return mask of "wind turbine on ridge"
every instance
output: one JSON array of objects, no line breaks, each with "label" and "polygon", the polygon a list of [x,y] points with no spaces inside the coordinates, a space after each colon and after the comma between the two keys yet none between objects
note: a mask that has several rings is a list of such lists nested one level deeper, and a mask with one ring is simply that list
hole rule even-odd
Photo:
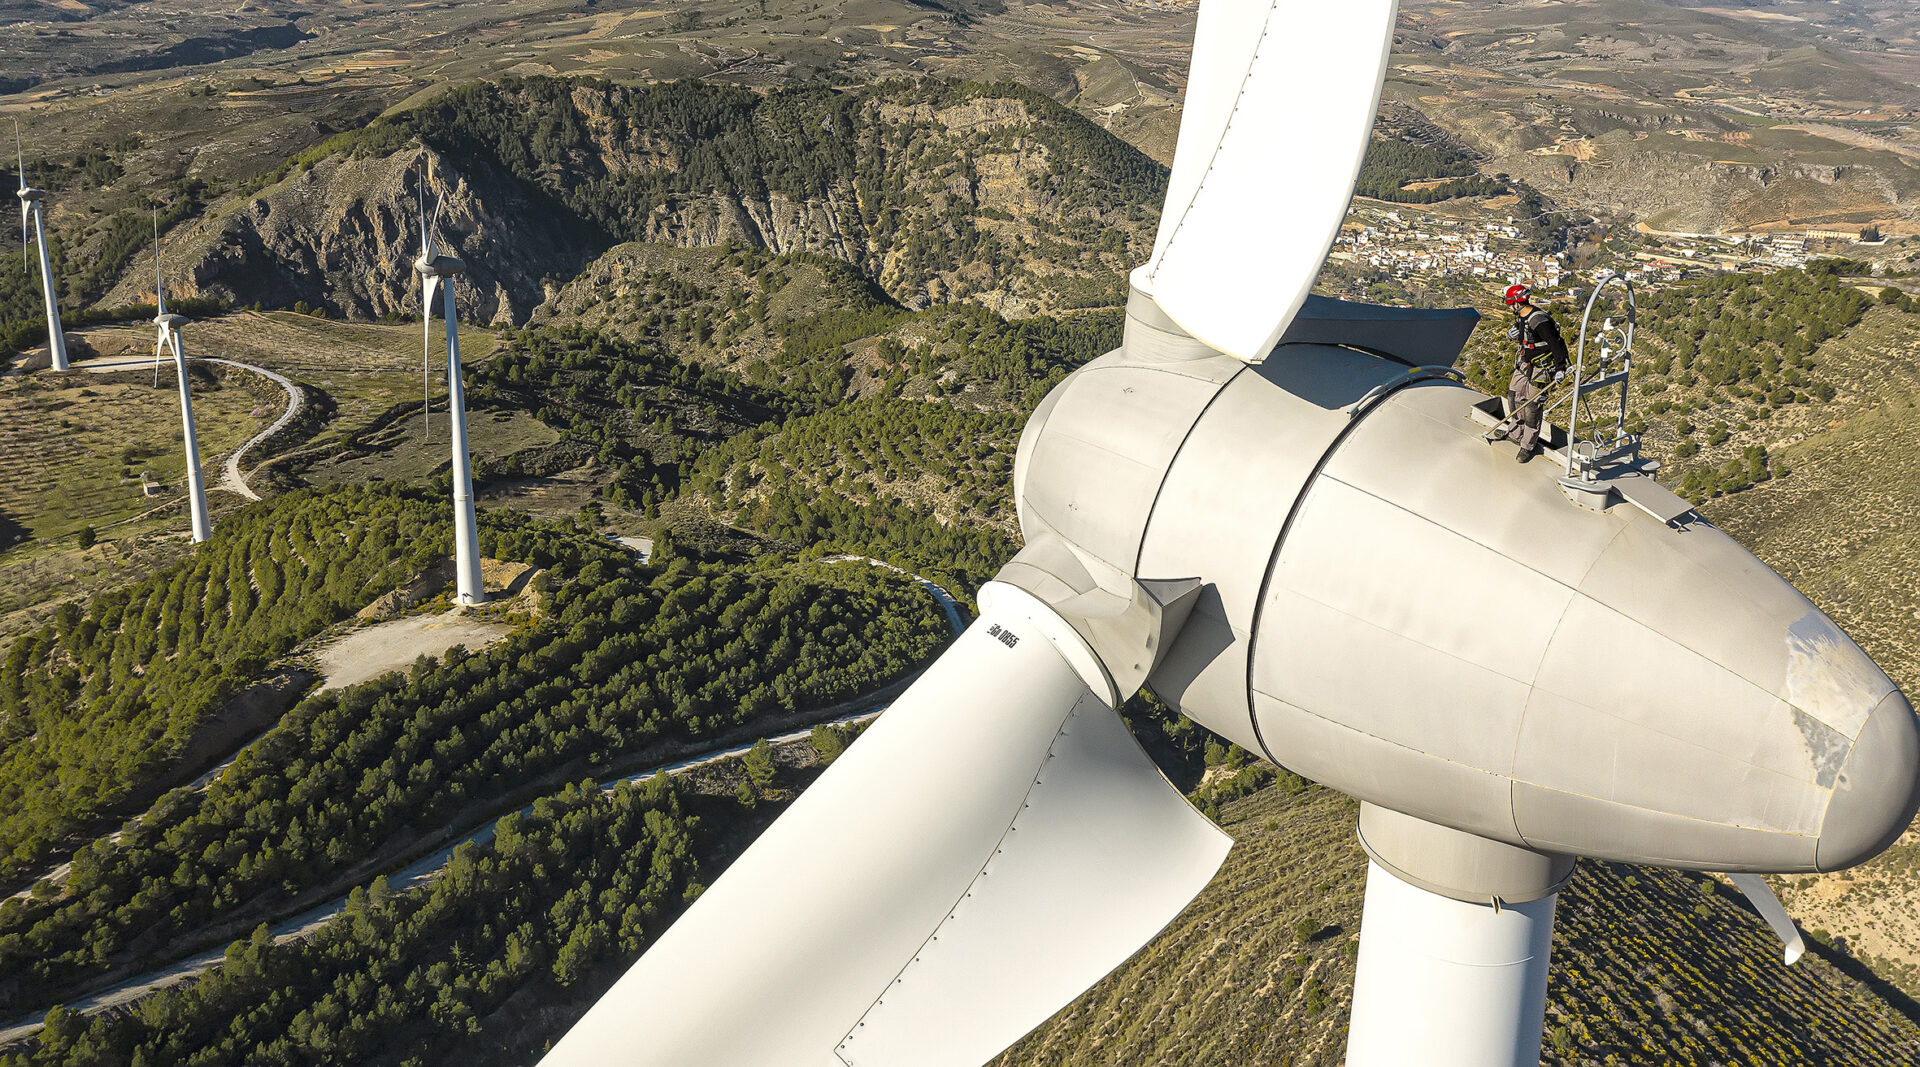
[{"label": "wind turbine on ridge", "polygon": [[154,225],[156,284],[156,315],[153,321],[157,327],[155,354],[155,384],[157,388],[162,354],[169,351],[173,356],[181,405],[183,432],[191,518],[191,540],[195,543],[205,542],[211,536],[211,524],[198,450],[190,384],[181,336],[182,327],[192,320],[180,315],[169,313],[165,305],[164,288],[156,214]]},{"label": "wind turbine on ridge", "polygon": [[45,236],[44,211],[45,191],[28,186],[24,163],[24,150],[17,118],[15,124],[19,187],[16,194],[21,203],[22,217],[23,269],[30,275],[31,265],[27,248],[30,229],[37,243],[42,279],[42,287],[48,327],[48,340],[52,369],[65,372],[70,368],[64,332],[60,319],[56,288]]},{"label": "wind turbine on ridge", "polygon": [[1897,840],[1920,805],[1920,721],[1894,682],[1813,602],[1653,479],[1640,461],[1566,447],[1566,468],[1516,464],[1484,435],[1487,398],[1452,368],[1479,316],[1312,298],[1370,140],[1394,36],[1396,0],[1202,0],[1168,194],[1151,255],[1132,275],[1122,346],[1079,368],[1046,396],[1023,428],[1012,477],[1024,548],[978,592],[979,617],[651,946],[546,1055],[545,1066],[976,1067],[1019,1039],[1144,946],[1209,883],[1232,842],[1157,772],[1116,712],[1144,685],[1204,727],[1361,803],[1357,834],[1369,860],[1346,1067],[1528,1067],[1539,1063],[1556,898],[1581,858],[1731,874],[1793,951],[1798,935],[1758,874],[1836,871],[1864,862]]},{"label": "wind turbine on ridge", "polygon": [[427,208],[426,181],[424,171],[420,180],[421,253],[413,265],[421,280],[421,308],[423,320],[423,390],[425,386],[436,293],[441,299],[440,315],[444,326],[451,437],[457,602],[462,605],[475,605],[486,602],[481,572],[469,452],[462,369],[460,358],[453,280],[467,270],[462,260],[437,251],[435,234],[443,201],[437,196],[430,214]]}]

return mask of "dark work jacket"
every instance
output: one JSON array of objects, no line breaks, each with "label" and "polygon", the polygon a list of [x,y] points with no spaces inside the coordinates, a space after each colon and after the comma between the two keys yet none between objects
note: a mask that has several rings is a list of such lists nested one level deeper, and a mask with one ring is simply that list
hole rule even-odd
[{"label": "dark work jacket", "polygon": [[1568,348],[1551,314],[1544,309],[1536,308],[1518,322],[1518,340],[1521,350],[1521,359],[1532,366],[1534,379],[1549,378],[1557,371],[1566,370],[1569,358]]}]

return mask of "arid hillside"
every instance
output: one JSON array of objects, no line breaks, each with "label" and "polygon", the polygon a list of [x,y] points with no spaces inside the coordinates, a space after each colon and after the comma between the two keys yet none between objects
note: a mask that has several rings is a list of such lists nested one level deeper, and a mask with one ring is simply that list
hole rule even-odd
[{"label": "arid hillside", "polygon": [[[908,308],[969,298],[1011,314],[1118,303],[1124,267],[1146,254],[1164,175],[1159,164],[1059,104],[1017,87],[897,81],[846,93],[803,88],[766,94],[693,83],[645,87],[531,78],[463,89],[331,141],[299,158],[265,188],[228,197],[168,237],[166,255],[184,291],[238,305],[304,302],[358,318],[405,313],[415,307],[419,182],[447,202],[438,224],[445,246],[470,262],[472,284],[459,287],[469,316],[516,325],[614,242],[636,240],[682,247],[740,246],[829,257],[850,264]],[[137,301],[149,279],[135,269],[103,300],[110,305]]]}]

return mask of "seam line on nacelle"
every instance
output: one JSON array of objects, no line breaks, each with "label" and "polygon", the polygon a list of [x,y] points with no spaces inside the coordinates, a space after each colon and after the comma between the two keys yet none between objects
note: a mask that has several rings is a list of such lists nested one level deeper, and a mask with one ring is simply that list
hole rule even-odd
[{"label": "seam line on nacelle", "polygon": [[[1529,693],[1539,691],[1572,702],[1593,712],[1619,721],[1631,723],[1655,735],[1675,743],[1702,749],[1706,747],[1696,740],[1661,729],[1656,726],[1628,719],[1605,708],[1595,706],[1576,695],[1555,687],[1542,687],[1537,680],[1539,664],[1535,666],[1535,681],[1526,681],[1484,664],[1464,659],[1447,650],[1403,634],[1398,636],[1421,648],[1428,649],[1457,660],[1489,674],[1526,687]],[[1527,566],[1528,571],[1567,591],[1570,595],[1562,608],[1561,621],[1576,601],[1584,600],[1623,618],[1629,618],[1617,609],[1577,589]],[[1764,689],[1744,676],[1683,643],[1667,637],[1674,645],[1710,665],[1716,667],[1736,682],[1764,695],[1768,695]],[[1296,596],[1343,617],[1384,632],[1394,632],[1373,621],[1354,614],[1344,608],[1295,590]],[[1334,475],[1326,475],[1329,480],[1420,520],[1438,526],[1430,520]],[[1747,757],[1727,753],[1728,758],[1762,773],[1791,779],[1791,775],[1772,767],[1757,763]],[[1489,551],[1497,551],[1470,538],[1460,535],[1466,542]],[[1650,632],[1665,638],[1663,633],[1635,620],[1628,619]],[[1526,712],[1531,702],[1522,706],[1521,720],[1516,730],[1524,728]],[[1516,732],[1515,758],[1509,766],[1517,768],[1518,732]],[[1429,755],[1452,762],[1456,761],[1436,753],[1424,752]],[[1506,776],[1515,781],[1521,780],[1509,772]],[[1546,648],[1550,649],[1553,638],[1549,637]],[[1790,709],[1798,706],[1783,701]],[[1249,678],[1249,692],[1255,691]],[[1556,637],[1559,626],[1558,621],[1555,626]],[[1408,747],[1409,751],[1425,751]],[[1542,662],[1547,654],[1543,649]],[[1265,695],[1278,697],[1277,693]]]},{"label": "seam line on nacelle", "polygon": [[1352,433],[1389,400],[1407,388],[1441,382],[1463,389],[1467,387],[1446,379],[1402,379],[1399,385],[1375,397],[1364,409],[1353,413],[1328,444],[1304,480],[1277,535],[1262,577],[1249,622],[1245,685],[1251,712],[1251,724],[1255,739],[1268,760],[1278,765],[1286,766],[1273,752],[1261,729],[1257,709],[1251,707],[1262,617],[1281,553],[1288,535],[1331,458]]},{"label": "seam line on nacelle", "polygon": [[[1140,530],[1139,538],[1134,547],[1130,564],[1126,569],[1137,580],[1143,577],[1140,567],[1149,533],[1153,525],[1153,519],[1172,473],[1194,432],[1227,389],[1242,375],[1250,372],[1249,366],[1243,363],[1221,383],[1201,407],[1184,431],[1164,467]],[[1130,694],[1122,699],[1130,699]]]}]

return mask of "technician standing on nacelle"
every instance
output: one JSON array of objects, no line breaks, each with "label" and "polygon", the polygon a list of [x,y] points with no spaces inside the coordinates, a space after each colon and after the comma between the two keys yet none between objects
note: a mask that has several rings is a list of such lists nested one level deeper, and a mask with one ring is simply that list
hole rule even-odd
[{"label": "technician standing on nacelle", "polygon": [[1507,436],[1519,445],[1517,461],[1527,463],[1538,451],[1545,389],[1564,375],[1568,360],[1568,349],[1550,312],[1534,306],[1530,301],[1532,293],[1528,286],[1517,284],[1506,289],[1504,301],[1518,319],[1506,336],[1520,345],[1520,351],[1509,385],[1508,395],[1512,424]]}]

